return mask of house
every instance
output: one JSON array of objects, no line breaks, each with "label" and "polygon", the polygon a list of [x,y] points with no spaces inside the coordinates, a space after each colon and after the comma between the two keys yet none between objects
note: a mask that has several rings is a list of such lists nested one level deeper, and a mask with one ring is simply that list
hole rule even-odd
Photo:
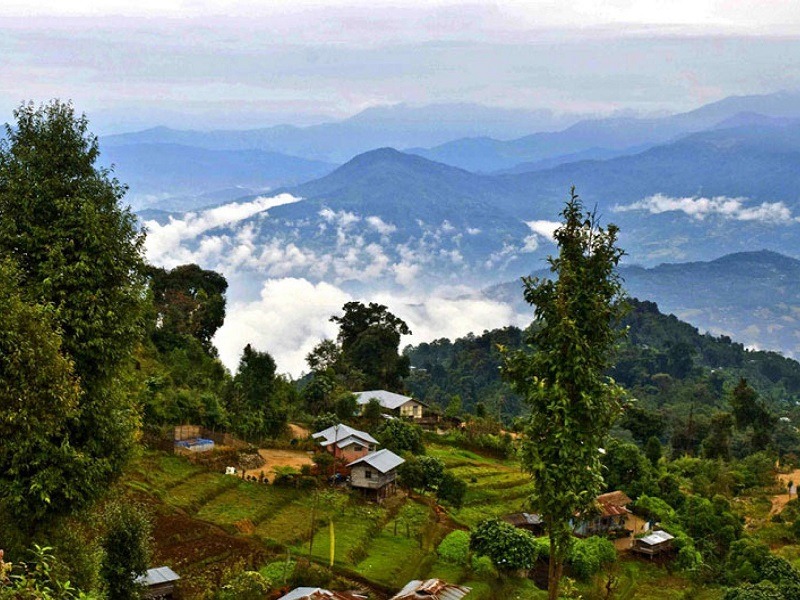
[{"label": "house", "polygon": [[672,542],[675,537],[663,530],[654,531],[648,535],[634,541],[633,551],[649,556],[650,558],[672,550]]},{"label": "house", "polygon": [[372,496],[379,502],[389,495],[394,494],[396,487],[397,468],[406,461],[386,448],[377,452],[371,453],[347,465],[350,470],[350,487],[363,490],[365,495]]},{"label": "house", "polygon": [[367,433],[355,429],[343,424],[338,424],[313,434],[312,439],[318,440],[320,445],[337,458],[341,458],[348,462],[353,461],[375,451],[380,443]]},{"label": "house", "polygon": [[597,496],[595,504],[595,510],[588,518],[578,519],[574,531],[576,535],[583,537],[599,534],[616,533],[629,533],[625,527],[626,521],[631,513],[626,506],[633,501],[622,491],[615,491]]},{"label": "house", "polygon": [[144,587],[143,597],[148,599],[169,600],[173,598],[175,584],[180,578],[171,568],[164,566],[162,567],[148,569],[144,575],[138,577],[136,581]]},{"label": "house", "polygon": [[414,580],[409,582],[403,589],[389,600],[460,600],[466,596],[471,592],[471,588],[468,587],[451,584],[439,579],[431,579],[427,580]]},{"label": "house", "polygon": [[368,596],[355,592],[334,592],[322,588],[308,587],[298,587],[277,599],[280,600],[366,600]]},{"label": "house", "polygon": [[520,513],[514,513],[503,517],[503,520],[518,528],[526,530],[537,536],[544,534],[544,523],[539,514],[522,512]]},{"label": "house", "polygon": [[391,416],[396,416],[410,418],[415,420],[422,419],[424,404],[410,397],[383,390],[374,390],[370,391],[355,392],[354,394],[362,411],[364,406],[372,399],[378,400],[382,408]]}]

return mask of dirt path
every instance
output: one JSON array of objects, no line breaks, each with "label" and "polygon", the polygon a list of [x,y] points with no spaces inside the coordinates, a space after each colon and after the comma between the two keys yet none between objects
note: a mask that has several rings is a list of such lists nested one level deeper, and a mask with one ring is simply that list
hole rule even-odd
[{"label": "dirt path", "polygon": [[262,471],[266,477],[271,482],[275,475],[272,468],[283,466],[289,466],[298,470],[304,465],[313,465],[312,456],[311,452],[291,450],[265,449],[259,449],[260,456],[265,460],[265,464],[261,467],[246,471],[246,476],[252,476],[259,477]]},{"label": "dirt path", "polygon": [[305,439],[310,435],[310,431],[304,427],[291,423],[287,426],[290,428],[292,436],[297,439],[301,440]]},{"label": "dirt path", "polygon": [[[791,498],[797,498],[797,484],[800,483],[800,469],[797,469],[790,473],[778,475],[777,479],[783,489],[780,493],[772,497],[772,507],[770,511],[770,515],[780,513]],[[787,486],[790,481],[794,484],[790,493],[787,493]]]}]

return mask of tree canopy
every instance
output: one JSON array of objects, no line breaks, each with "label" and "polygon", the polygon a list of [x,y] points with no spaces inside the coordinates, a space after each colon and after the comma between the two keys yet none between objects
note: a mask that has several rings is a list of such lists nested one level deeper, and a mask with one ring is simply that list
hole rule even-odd
[{"label": "tree canopy", "polygon": [[553,600],[557,597],[563,562],[571,536],[571,522],[575,514],[586,512],[602,488],[603,482],[599,451],[621,406],[622,389],[606,376],[620,332],[616,326],[622,314],[622,290],[616,267],[624,252],[617,247],[617,229],[613,224],[604,229],[598,225],[595,215],[586,211],[574,189],[562,213],[564,223],[554,232],[560,255],[548,259],[556,279],[523,278],[526,302],[535,306],[534,315],[540,326],[533,330],[529,340],[534,352],[510,352],[503,371],[532,410],[526,424],[522,456],[523,466],[531,473],[534,485],[530,503],[543,517],[551,539],[549,597]]}]

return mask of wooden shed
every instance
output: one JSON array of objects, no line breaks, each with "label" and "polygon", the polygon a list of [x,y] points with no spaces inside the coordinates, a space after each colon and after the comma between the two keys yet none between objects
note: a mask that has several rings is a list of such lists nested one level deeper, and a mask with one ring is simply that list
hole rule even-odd
[{"label": "wooden shed", "polygon": [[144,589],[142,596],[149,599],[166,600],[170,600],[174,598],[174,592],[175,584],[181,577],[166,565],[161,567],[149,569],[145,574],[137,579],[137,582],[143,585]]},{"label": "wooden shed", "polygon": [[654,531],[646,536],[639,538],[634,541],[633,550],[638,553],[649,556],[651,558],[672,550],[674,536],[663,530]]}]

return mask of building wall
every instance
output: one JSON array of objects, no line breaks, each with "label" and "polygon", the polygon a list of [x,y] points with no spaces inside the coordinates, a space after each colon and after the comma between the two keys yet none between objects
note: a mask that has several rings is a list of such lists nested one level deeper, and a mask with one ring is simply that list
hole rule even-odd
[{"label": "building wall", "polygon": [[411,400],[400,406],[399,410],[400,416],[405,417],[420,418],[423,416],[422,405],[415,401]]},{"label": "building wall", "polygon": [[[386,474],[382,474],[373,468],[363,464],[352,466],[350,477],[351,477],[351,487],[373,489],[379,489],[395,481],[397,471],[393,470]],[[367,477],[368,470],[371,474],[371,477]]]}]

